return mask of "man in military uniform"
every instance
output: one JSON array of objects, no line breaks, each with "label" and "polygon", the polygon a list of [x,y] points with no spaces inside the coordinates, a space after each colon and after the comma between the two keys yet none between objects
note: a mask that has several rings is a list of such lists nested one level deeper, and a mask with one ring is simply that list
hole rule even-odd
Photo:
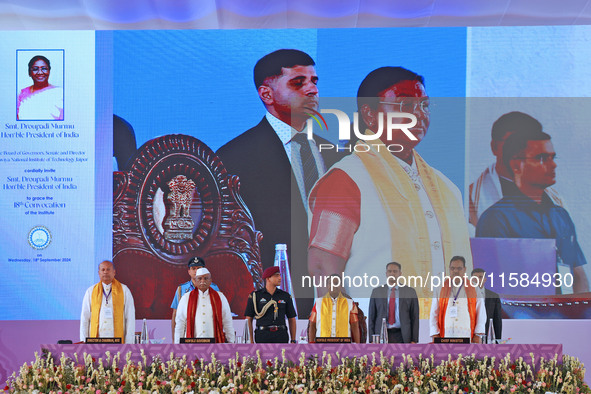
[{"label": "man in military uniform", "polygon": [[[270,267],[265,270],[262,277],[265,282],[265,286],[262,290],[255,291],[249,295],[245,312],[252,344],[254,339],[258,343],[289,343],[289,337],[285,323],[285,318],[287,315],[289,326],[289,332],[291,336],[291,343],[296,343],[296,312],[293,303],[292,298],[290,294],[278,288],[281,283],[281,275],[279,271],[279,267]],[[257,320],[257,324],[254,338],[253,336],[253,318]]]},{"label": "man in military uniform", "polygon": [[[171,322],[172,328],[172,337],[174,342],[175,334],[176,318],[177,310],[179,302],[184,294],[188,293],[197,288],[196,273],[199,268],[205,268],[205,260],[200,257],[192,257],[188,262],[188,273],[191,279],[177,287],[171,306],[173,310]],[[220,291],[217,285],[211,283],[210,287],[214,290],[219,292]]]}]

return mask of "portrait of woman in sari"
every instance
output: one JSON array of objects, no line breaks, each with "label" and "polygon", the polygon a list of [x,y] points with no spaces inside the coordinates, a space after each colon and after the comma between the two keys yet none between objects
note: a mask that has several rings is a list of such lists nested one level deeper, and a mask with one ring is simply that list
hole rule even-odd
[{"label": "portrait of woman in sari", "polygon": [[33,79],[33,85],[27,87],[21,90],[18,96],[17,103],[17,120],[63,120],[63,91],[61,87],[56,86],[49,84],[49,79],[51,67],[50,62],[45,56],[37,55],[32,58],[28,64],[28,75]]}]

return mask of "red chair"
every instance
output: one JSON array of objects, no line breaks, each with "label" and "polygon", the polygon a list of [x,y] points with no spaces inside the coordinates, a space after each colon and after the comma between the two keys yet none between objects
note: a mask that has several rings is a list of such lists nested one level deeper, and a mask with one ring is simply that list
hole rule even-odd
[{"label": "red chair", "polygon": [[239,195],[240,182],[237,176],[228,175],[220,160],[208,146],[193,137],[185,135],[167,135],[146,142],[135,154],[127,171],[114,171],[113,228],[113,256],[118,279],[129,287],[134,297],[137,318],[163,319],[171,317],[171,303],[178,285],[190,279],[187,270],[187,262],[191,257],[200,256],[204,258],[213,280],[228,299],[233,313],[242,318],[249,293],[263,286],[259,244],[263,234],[255,230],[252,216]]}]

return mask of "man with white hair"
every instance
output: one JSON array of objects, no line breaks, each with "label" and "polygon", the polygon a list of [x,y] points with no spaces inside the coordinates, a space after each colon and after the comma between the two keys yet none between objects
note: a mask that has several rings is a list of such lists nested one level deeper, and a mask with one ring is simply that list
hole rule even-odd
[{"label": "man with white hair", "polygon": [[210,288],[212,280],[210,271],[206,267],[201,267],[196,270],[195,281],[197,285],[195,289],[183,295],[178,305],[176,316],[174,342],[179,344],[181,338],[214,338],[216,343],[233,343],[235,338],[231,310],[228,302],[225,296],[220,292]]},{"label": "man with white hair", "polygon": [[134,344],[135,320],[135,310],[133,297],[128,287],[115,279],[116,271],[113,262],[106,260],[99,264],[98,274],[100,282],[88,288],[84,295],[80,320],[80,340],[84,341],[88,338],[121,338],[123,343]]}]

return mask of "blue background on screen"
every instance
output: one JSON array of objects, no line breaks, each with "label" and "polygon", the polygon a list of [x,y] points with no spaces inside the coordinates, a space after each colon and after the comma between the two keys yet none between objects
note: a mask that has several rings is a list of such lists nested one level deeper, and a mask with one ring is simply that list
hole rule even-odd
[{"label": "blue background on screen", "polygon": [[[315,59],[319,80],[319,94],[323,97],[354,97],[361,81],[371,70],[384,66],[403,66],[425,76],[427,92],[432,97],[465,97],[466,84],[466,28],[400,29],[344,29],[192,31],[114,31],[114,113],[124,118],[134,127],[138,146],[157,136],[175,133],[189,134],[199,138],[215,151],[226,142],[258,123],[265,112],[253,83],[252,75],[255,62],[266,54],[281,48],[296,48],[304,51]],[[418,150],[428,162],[447,176],[462,190],[464,182],[464,112],[463,99],[441,100],[432,115],[430,131]]]}]

